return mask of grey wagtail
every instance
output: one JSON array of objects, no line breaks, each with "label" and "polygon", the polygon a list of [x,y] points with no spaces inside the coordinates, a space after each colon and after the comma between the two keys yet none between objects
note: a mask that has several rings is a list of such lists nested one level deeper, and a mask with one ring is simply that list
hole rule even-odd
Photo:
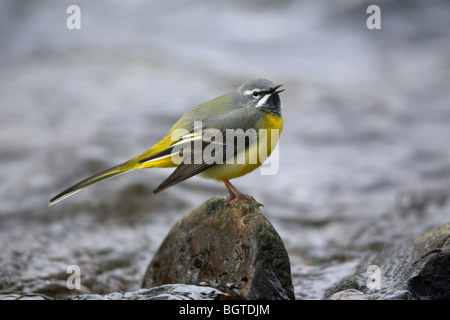
[{"label": "grey wagtail", "polygon": [[216,98],[198,106],[184,114],[173,126],[168,134],[145,152],[130,160],[94,175],[72,186],[58,194],[49,201],[50,206],[91,185],[134,169],[141,169],[157,167],[176,167],[173,173],[154,190],[154,194],[198,174],[204,177],[224,183],[230,194],[225,203],[231,203],[241,199],[248,199],[261,206],[253,197],[241,193],[230,183],[230,179],[240,177],[251,172],[260,166],[268,158],[278,142],[283,125],[282,103],[278,93],[283,91],[278,89],[283,85],[275,85],[266,79],[257,79],[245,83],[236,90]]}]

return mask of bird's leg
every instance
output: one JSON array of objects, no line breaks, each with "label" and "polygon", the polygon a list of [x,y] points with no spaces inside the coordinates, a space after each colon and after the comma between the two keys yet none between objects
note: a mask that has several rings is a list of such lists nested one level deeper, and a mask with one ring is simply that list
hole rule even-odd
[{"label": "bird's leg", "polygon": [[232,203],[233,203],[241,199],[244,199],[249,200],[253,202],[258,206],[263,206],[262,204],[256,201],[253,197],[249,195],[243,194],[227,180],[225,180],[224,183],[230,194],[230,196],[225,200],[225,204]]},{"label": "bird's leg", "polygon": [[226,187],[230,194],[230,195],[225,201],[225,203],[227,203],[231,201],[231,200],[236,198],[236,194],[233,192],[233,188],[235,189],[233,185],[227,180],[223,182],[224,183]]}]

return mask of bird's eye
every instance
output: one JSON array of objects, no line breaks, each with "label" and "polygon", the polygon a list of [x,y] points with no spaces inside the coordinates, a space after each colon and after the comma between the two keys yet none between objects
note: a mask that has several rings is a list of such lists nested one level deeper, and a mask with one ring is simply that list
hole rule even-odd
[{"label": "bird's eye", "polygon": [[258,97],[260,93],[258,91],[254,90],[252,93],[252,95],[255,99],[256,98]]}]

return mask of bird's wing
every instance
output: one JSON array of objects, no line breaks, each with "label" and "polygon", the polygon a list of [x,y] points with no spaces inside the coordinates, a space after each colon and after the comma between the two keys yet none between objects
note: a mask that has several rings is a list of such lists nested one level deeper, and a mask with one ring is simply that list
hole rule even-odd
[{"label": "bird's wing", "polygon": [[[171,175],[156,188],[153,193],[155,194],[167,188],[194,176],[219,164],[228,163],[229,159],[234,159],[236,155],[248,148],[253,143],[257,141],[256,131],[244,130],[240,129],[236,130],[229,129],[222,131],[215,129],[207,128],[199,132],[192,132],[182,137],[167,149],[149,158],[171,155],[178,156],[182,156],[182,161]],[[153,161],[148,158],[140,161]]]},{"label": "bird's wing", "polygon": [[[191,144],[195,141],[201,138],[201,132],[196,132],[192,129],[190,132],[182,136],[163,150],[152,155],[141,159],[137,163],[142,164],[161,160],[165,158],[172,157],[172,159],[175,163],[181,156],[180,151],[190,148]],[[178,163],[182,163],[180,159]]]}]

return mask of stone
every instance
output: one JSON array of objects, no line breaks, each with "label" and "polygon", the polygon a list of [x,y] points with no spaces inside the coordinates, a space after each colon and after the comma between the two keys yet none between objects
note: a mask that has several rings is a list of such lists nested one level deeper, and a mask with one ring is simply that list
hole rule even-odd
[{"label": "stone", "polygon": [[294,291],[292,283],[289,258],[283,241],[267,218],[262,214],[260,208],[251,201],[243,200],[225,205],[223,197],[216,197],[207,201],[186,215],[173,226],[148,266],[143,283],[144,289],[162,285],[179,283],[211,286],[232,294],[234,298],[255,300],[262,299],[269,300],[294,299]]},{"label": "stone", "polygon": [[[385,299],[414,300],[431,299],[435,300],[450,299],[450,223],[428,231],[409,240],[391,247],[359,264],[354,274],[341,280],[325,293],[326,298],[336,297],[336,293],[352,289],[358,290],[366,295],[371,299]],[[379,270],[379,278],[375,279],[375,274],[367,270]],[[372,281],[379,281],[378,285]]]},{"label": "stone", "polygon": [[335,293],[328,298],[331,300],[368,300],[368,296],[357,290],[353,289],[349,289]]},{"label": "stone", "polygon": [[229,295],[214,288],[205,286],[201,286],[182,284],[169,284],[145,289],[140,289],[123,293],[115,292],[101,295],[99,294],[86,294],[71,296],[70,300],[215,300],[225,300],[229,299]]}]

